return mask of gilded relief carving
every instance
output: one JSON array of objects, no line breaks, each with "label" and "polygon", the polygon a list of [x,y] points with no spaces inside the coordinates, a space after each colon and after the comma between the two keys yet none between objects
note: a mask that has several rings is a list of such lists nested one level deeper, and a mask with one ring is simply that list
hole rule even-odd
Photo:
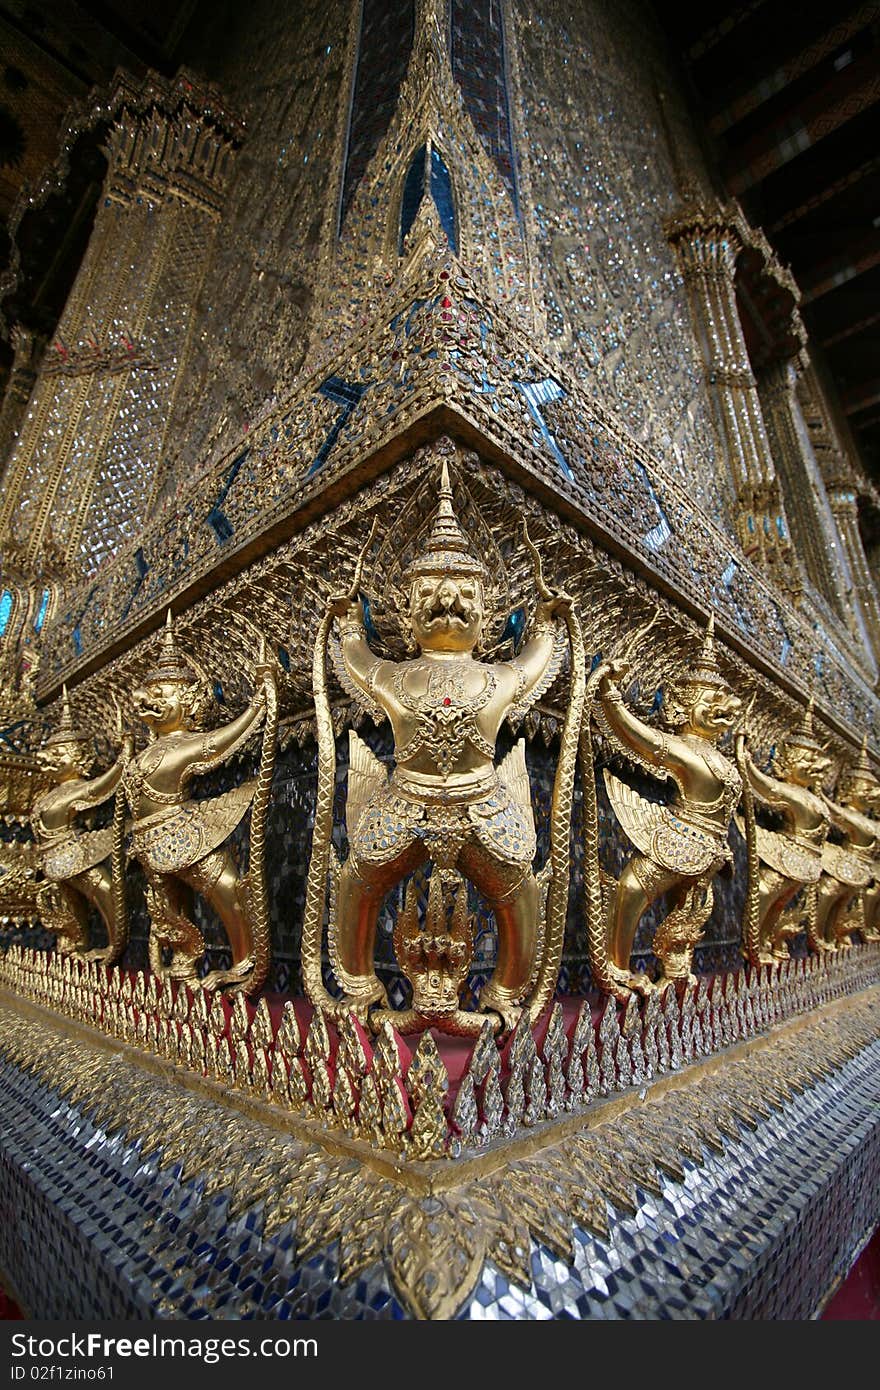
[{"label": "gilded relief carving", "polygon": [[[331,880],[330,948],[344,1003],[364,1017],[377,1004],[374,1027],[386,1018],[404,1031],[435,1025],[449,1032],[478,1034],[488,1014],[497,1029],[512,1030],[524,1008],[538,1018],[552,995],[559,966],[568,893],[571,796],[585,678],[583,640],[569,594],[548,587],[526,531],[524,542],[535,558],[538,599],[525,638],[510,661],[486,661],[481,654],[497,642],[507,614],[497,604],[507,585],[504,574],[492,574],[463,531],[454,510],[448,458],[457,455],[450,441],[441,441],[434,452],[442,458],[438,507],[429,527],[420,529],[405,570],[390,563],[396,547],[411,553],[414,537],[393,529],[383,538],[385,580],[401,607],[384,600],[411,656],[397,661],[379,657],[368,642],[361,589],[364,551],[348,592],[331,598],[317,635],[315,692],[320,756],[316,819],[303,938],[304,978],[312,1003],[333,1007],[320,978],[320,931],[327,874]],[[555,785],[550,861],[535,874],[536,839],[524,739],[495,766],[495,746],[502,723],[513,714],[520,719],[555,682],[567,644],[570,650],[571,683]],[[347,801],[348,859],[339,866],[330,851],[333,734],[322,668],[327,637],[333,642],[341,678],[361,705],[392,724],[395,764],[390,775],[358,736],[352,732]],[[424,929],[420,931],[416,885],[411,881],[395,939],[399,963],[413,982],[413,1007],[403,1015],[387,1011],[387,998],[374,970],[376,922],[381,903],[392,887],[427,864],[432,865]],[[481,893],[494,914],[499,942],[495,970],[475,1014],[462,1010],[457,1001],[471,952],[467,920],[467,881]]]},{"label": "gilded relief carving", "polygon": [[[158,660],[132,695],[134,711],[149,729],[150,743],[127,763],[123,776],[124,790],[133,815],[131,854],[140,861],[147,878],[147,899],[150,916],[150,961],[156,976],[195,980],[205,940],[187,908],[186,889],[194,890],[208,902],[223,924],[232,952],[232,968],[205,977],[201,982],[205,989],[222,987],[256,993],[267,978],[270,948],[262,854],[266,808],[271,781],[277,725],[277,707],[274,667],[263,659],[255,668],[256,694],[245,711],[230,723],[200,732],[210,692],[175,643],[170,612]],[[187,785],[193,777],[223,764],[266,720],[259,777],[208,801],[187,798]],[[225,841],[252,806],[249,874],[243,878]]]},{"label": "gilded relief carving", "polygon": [[[39,752],[39,763],[56,784],[36,798],[32,816],[44,881],[38,892],[37,908],[44,927],[55,935],[58,950],[65,952],[77,951],[93,959],[115,962],[122,955],[129,937],[124,878],[124,802],[119,792],[120,780],[132,753],[131,735],[122,735],[121,720],[117,717],[117,737],[122,744],[116,762],[100,776],[88,777],[93,758],[92,742],[75,728],[65,688],[60,721]],[[114,799],[113,818],[105,828],[85,829],[80,818]],[[97,910],[107,936],[107,945],[96,947],[89,946],[88,908]]]},{"label": "gilded relief carving", "polygon": [[[597,856],[595,795],[588,724],[581,753],[585,766],[588,928],[592,970],[599,985],[626,1000],[629,991],[650,992],[656,983],[629,970],[635,936],[640,919],[660,895],[668,895],[667,911],[655,931],[653,950],[661,964],[660,988],[675,980],[692,980],[693,953],[713,906],[713,876],[732,859],[726,834],[742,788],[738,771],[716,746],[737,720],[743,706],[721,673],[714,649],[714,618],[710,618],[708,631],[698,658],[665,689],[666,718],[672,730],[657,729],[639,719],[625,704],[620,687],[633,674],[628,657],[601,662],[590,676],[597,724],[615,749],[652,775],[669,778],[675,787],[668,804],[649,802],[606,768],[605,784],[617,818],[636,849],[616,882],[602,882]],[[633,646],[646,637],[651,625],[633,638]]]},{"label": "gilded relief carving", "polygon": [[[737,740],[737,760],[743,774],[745,790],[743,827],[749,847],[750,875],[745,932],[745,952],[754,964],[786,959],[789,940],[805,929],[815,949],[817,934],[817,887],[822,871],[823,848],[830,818],[820,788],[832,764],[814,735],[812,702],[797,727],[785,737],[777,763],[778,773],[768,774],[758,768],[744,747],[745,735],[741,730]],[[783,830],[771,830],[755,822],[753,797],[783,818]],[[804,889],[803,920],[800,913],[784,911]]]}]

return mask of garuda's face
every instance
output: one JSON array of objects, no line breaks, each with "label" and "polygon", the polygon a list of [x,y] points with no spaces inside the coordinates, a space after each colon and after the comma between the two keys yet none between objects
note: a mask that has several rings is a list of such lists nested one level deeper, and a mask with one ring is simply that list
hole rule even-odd
[{"label": "garuda's face", "polygon": [[830,768],[830,761],[820,749],[794,742],[787,742],[784,751],[783,768],[786,779],[802,787],[810,787],[819,782]]},{"label": "garuda's face", "polygon": [[418,577],[413,583],[410,600],[410,617],[414,637],[420,648],[427,651],[472,652],[479,639],[484,619],[483,592],[479,579],[474,576],[452,572],[443,575]]},{"label": "garuda's face", "polygon": [[185,728],[187,713],[185,698],[188,688],[186,683],[174,680],[157,680],[148,683],[134,691],[134,709],[137,716],[157,735],[163,735]]},{"label": "garuda's face", "polygon": [[91,760],[87,743],[83,740],[73,739],[67,741],[50,744],[40,750],[38,760],[41,766],[57,780],[62,781],[83,777],[88,770]]},{"label": "garuda's face", "polygon": [[856,775],[851,778],[848,786],[843,790],[842,799],[844,803],[861,812],[866,812],[875,808],[880,798],[880,785],[872,778]]},{"label": "garuda's face", "polygon": [[742,702],[733,692],[713,685],[702,685],[694,688],[688,707],[688,723],[696,734],[716,743],[734,724],[742,709]]}]

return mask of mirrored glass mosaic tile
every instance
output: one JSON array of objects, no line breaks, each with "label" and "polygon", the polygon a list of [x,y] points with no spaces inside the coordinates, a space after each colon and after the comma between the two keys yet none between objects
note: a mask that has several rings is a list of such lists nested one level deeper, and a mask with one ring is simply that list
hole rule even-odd
[{"label": "mirrored glass mosaic tile", "polygon": [[[518,1287],[489,1263],[460,1317],[476,1319],[619,1319],[810,1318],[837,1279],[845,1273],[880,1214],[880,1042],[876,1042],[810,1090],[700,1164],[685,1160],[683,1183],[664,1178],[659,1197],[640,1190],[637,1210],[631,1216],[609,1207],[610,1233],[605,1241],[576,1228],[571,1266],[537,1243],[531,1249],[531,1288]],[[38,1317],[357,1319],[392,1319],[407,1316],[378,1262],[347,1283],[340,1283],[337,1245],[298,1258],[295,1219],[265,1235],[261,1207],[235,1211],[228,1194],[206,1191],[205,1178],[158,1166],[158,1155],[102,1130],[43,1083],[5,1061],[0,1067],[0,1097],[4,1121],[0,1153],[0,1268],[9,1273],[28,1311]]]}]

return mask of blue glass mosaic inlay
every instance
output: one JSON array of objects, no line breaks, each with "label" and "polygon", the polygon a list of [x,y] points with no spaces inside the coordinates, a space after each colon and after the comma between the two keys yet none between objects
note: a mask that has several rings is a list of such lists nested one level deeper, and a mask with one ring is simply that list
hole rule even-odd
[{"label": "blue glass mosaic inlay", "polygon": [[451,0],[451,60],[454,77],[461,90],[465,105],[481,140],[509,189],[518,217],[520,211],[508,92],[503,13],[497,0]]}]

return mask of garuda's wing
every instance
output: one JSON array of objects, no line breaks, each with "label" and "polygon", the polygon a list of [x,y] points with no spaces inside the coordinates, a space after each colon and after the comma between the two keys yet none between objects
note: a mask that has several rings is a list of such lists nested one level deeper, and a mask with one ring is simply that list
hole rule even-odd
[{"label": "garuda's wing", "polygon": [[202,801],[188,800],[170,809],[165,817],[154,823],[150,817],[133,825],[132,854],[156,872],[173,874],[196,863],[221,845],[236,828],[249,808],[256,789],[256,779],[252,779],[215,797]]},{"label": "garuda's wing", "polygon": [[349,729],[349,764],[346,805],[346,827],[351,838],[363,810],[374,795],[388,781],[386,768],[354,730]]},{"label": "garuda's wing", "polygon": [[346,667],[339,640],[335,633],[331,633],[328,644],[331,662],[336,679],[344,691],[355,704],[369,714],[375,724],[379,724],[387,717],[379,704],[356,685]]},{"label": "garuda's wing", "polygon": [[[755,830],[757,856],[760,861],[784,877],[804,883],[814,883],[820,877],[823,865],[821,849],[799,845],[787,834],[756,825]],[[739,815],[734,818],[741,833],[745,839],[745,824]]]},{"label": "garuda's wing", "polygon": [[531,786],[525,759],[525,740],[521,738],[513,746],[503,759],[498,768],[499,779],[526,814],[529,821],[534,825],[532,805]]},{"label": "garuda's wing", "polygon": [[198,811],[204,821],[206,838],[203,854],[217,847],[232,833],[244,816],[250,806],[256,790],[256,779],[250,779],[210,800],[197,803]]},{"label": "garuda's wing", "polygon": [[827,841],[822,848],[822,866],[825,872],[847,887],[858,889],[867,887],[873,876],[870,863],[849,852],[841,846]]},{"label": "garuda's wing", "polygon": [[669,807],[648,801],[605,768],[604,780],[613,809],[628,838],[645,856],[666,869],[688,877],[703,874],[718,859],[727,857],[726,843],[679,819]]},{"label": "garuda's wing", "polygon": [[549,690],[559,675],[564,665],[568,648],[568,640],[565,628],[559,626],[555,637],[554,646],[546,668],[537,682],[510,711],[510,716],[517,720],[523,718],[537,701]]}]

